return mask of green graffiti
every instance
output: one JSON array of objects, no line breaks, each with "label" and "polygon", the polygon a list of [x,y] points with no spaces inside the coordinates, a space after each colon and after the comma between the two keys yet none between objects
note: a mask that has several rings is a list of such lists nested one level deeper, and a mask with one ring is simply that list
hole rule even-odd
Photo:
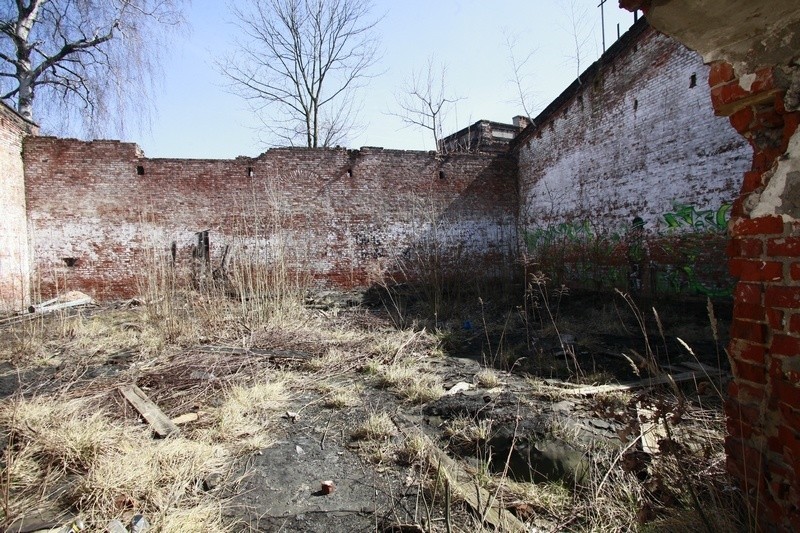
[{"label": "green graffiti", "polygon": [[661,224],[655,231],[645,232],[637,216],[639,223],[613,231],[600,230],[589,220],[539,227],[523,232],[523,240],[531,262],[554,282],[578,288],[606,289],[617,288],[660,294],[692,294],[716,297],[730,296],[734,285],[728,274],[725,254],[726,230],[732,204],[724,204],[716,209],[698,210],[694,205],[675,203],[671,211],[660,215]]},{"label": "green graffiti", "polygon": [[674,211],[662,214],[669,230],[682,229],[691,229],[697,231],[726,231],[731,204],[724,204],[716,210],[711,209],[700,211],[696,210],[694,206],[676,203],[673,206]]}]

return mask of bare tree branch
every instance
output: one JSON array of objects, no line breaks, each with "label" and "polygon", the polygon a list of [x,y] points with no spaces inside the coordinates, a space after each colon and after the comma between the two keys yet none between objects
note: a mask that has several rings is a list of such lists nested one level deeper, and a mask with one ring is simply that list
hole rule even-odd
[{"label": "bare tree branch", "polygon": [[183,24],[182,11],[185,0],[18,0],[0,4],[0,93],[26,118],[39,122],[43,130],[87,137],[113,130],[124,135],[126,110],[136,108],[136,116],[146,122],[151,104],[149,97],[159,73],[160,53],[168,48],[169,37]]},{"label": "bare tree branch", "polygon": [[388,113],[400,118],[406,127],[418,127],[432,132],[436,152],[441,151],[440,141],[442,137],[442,124],[444,119],[452,106],[464,97],[447,96],[446,83],[446,67],[442,64],[436,66],[434,60],[431,56],[422,70],[412,72],[411,79],[406,82],[395,96],[397,105],[400,111]]},{"label": "bare tree branch", "polygon": [[236,53],[218,62],[219,69],[231,82],[230,89],[246,99],[259,114],[263,127],[282,143],[292,145],[301,142],[308,147],[329,146],[343,141],[354,126],[353,92],[364,85],[377,58],[377,39],[373,31],[377,21],[370,17],[370,0],[240,0],[233,8],[238,27],[242,30],[242,38],[237,42]]},{"label": "bare tree branch", "polygon": [[527,119],[532,120],[534,105],[534,94],[529,85],[528,79],[532,69],[530,63],[535,54],[536,50],[531,50],[523,57],[518,57],[516,52],[517,44],[517,36],[508,35],[505,41],[508,58],[511,68],[511,77],[508,82],[513,84],[517,93],[516,103],[520,104]]}]

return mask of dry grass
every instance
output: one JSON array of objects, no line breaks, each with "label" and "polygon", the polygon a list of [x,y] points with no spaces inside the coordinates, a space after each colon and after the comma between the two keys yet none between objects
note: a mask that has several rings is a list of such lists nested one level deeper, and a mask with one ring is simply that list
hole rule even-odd
[{"label": "dry grass", "polygon": [[442,396],[445,392],[438,377],[430,372],[423,364],[408,362],[381,366],[376,370],[379,378],[379,385],[393,390],[401,398],[413,404],[425,403],[436,400]]},{"label": "dry grass", "polygon": [[474,379],[478,386],[489,389],[497,387],[502,384],[500,377],[497,372],[491,369],[485,368],[480,371],[476,374]]},{"label": "dry grass", "polygon": [[388,414],[384,412],[376,412],[370,414],[362,423],[355,428],[351,435],[355,439],[359,440],[374,441],[385,440],[397,434],[397,429],[394,423]]},{"label": "dry grass", "polygon": [[353,385],[345,386],[322,383],[316,388],[322,395],[322,400],[321,405],[326,408],[337,409],[342,409],[356,406],[362,404],[361,394],[362,388],[358,385]]},{"label": "dry grass", "polygon": [[[213,496],[202,492],[199,484],[205,476],[222,468],[229,454],[220,446],[179,437],[158,441],[152,439],[147,428],[114,419],[87,400],[63,400],[40,398],[28,400],[16,398],[0,406],[0,420],[9,432],[9,444],[4,451],[3,459],[7,469],[0,486],[4,502],[2,519],[6,523],[22,513],[38,508],[41,503],[50,501],[59,493],[62,504],[77,509],[90,523],[101,524],[123,516],[128,510],[144,513],[156,527],[173,520],[176,512],[187,507],[219,508]],[[217,519],[215,530],[223,530],[221,520]]]},{"label": "dry grass", "polygon": [[234,445],[242,451],[254,450],[270,446],[275,442],[275,435],[269,430],[278,419],[290,399],[290,393],[288,389],[289,379],[285,374],[276,374],[268,381],[258,382],[251,385],[235,385],[226,394],[221,406],[211,412],[212,423],[206,430],[204,437],[214,442],[222,442]]}]

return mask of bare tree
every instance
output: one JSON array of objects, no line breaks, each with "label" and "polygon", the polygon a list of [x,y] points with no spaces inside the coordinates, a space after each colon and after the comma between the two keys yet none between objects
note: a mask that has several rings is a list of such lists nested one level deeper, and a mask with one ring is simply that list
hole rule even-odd
[{"label": "bare tree", "polygon": [[412,72],[411,77],[401,88],[395,96],[400,111],[389,113],[402,120],[406,127],[415,126],[428,130],[432,133],[436,150],[441,150],[440,141],[442,137],[442,124],[451,107],[463,97],[448,96],[446,85],[446,66],[442,64],[436,65],[433,58],[429,58],[425,67],[418,71]]},{"label": "bare tree", "polygon": [[516,50],[517,46],[518,36],[514,35],[507,35],[505,42],[512,73],[509,83],[513,84],[518,95],[514,101],[520,104],[527,119],[532,121],[532,112],[534,104],[534,93],[530,88],[531,66],[530,64],[536,50],[531,50],[523,57],[518,56]]},{"label": "bare tree", "polygon": [[580,75],[582,71],[582,61],[586,54],[586,47],[591,42],[592,36],[592,26],[589,17],[588,8],[584,5],[580,5],[579,0],[562,0],[561,6],[568,25],[561,28],[569,33],[572,46],[574,47],[571,54],[565,56],[568,60],[574,62],[576,70],[576,76],[580,82]]},{"label": "bare tree", "polygon": [[6,0],[0,6],[0,97],[13,105],[24,118],[38,121],[44,130],[90,135],[112,130],[124,133],[126,110],[136,107],[135,117],[146,121],[151,101],[148,96],[157,77],[160,52],[166,48],[167,40],[182,23],[182,0]]},{"label": "bare tree", "polygon": [[263,126],[282,142],[291,145],[300,143],[310,147],[329,146],[342,143],[352,128],[357,114],[354,105],[354,91],[364,85],[377,58],[378,42],[373,30],[377,21],[370,17],[370,0],[240,0],[233,10],[243,37],[236,44],[236,53],[218,63],[222,73],[230,79],[232,90],[248,100],[261,118]]}]

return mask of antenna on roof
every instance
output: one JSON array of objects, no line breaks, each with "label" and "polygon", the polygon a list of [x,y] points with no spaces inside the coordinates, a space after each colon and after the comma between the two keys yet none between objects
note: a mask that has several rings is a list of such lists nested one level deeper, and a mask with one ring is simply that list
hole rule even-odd
[{"label": "antenna on roof", "polygon": [[602,39],[603,53],[605,53],[606,49],[605,33],[604,14],[604,5],[607,0],[601,0],[598,6],[600,8],[601,16],[601,27]]}]

